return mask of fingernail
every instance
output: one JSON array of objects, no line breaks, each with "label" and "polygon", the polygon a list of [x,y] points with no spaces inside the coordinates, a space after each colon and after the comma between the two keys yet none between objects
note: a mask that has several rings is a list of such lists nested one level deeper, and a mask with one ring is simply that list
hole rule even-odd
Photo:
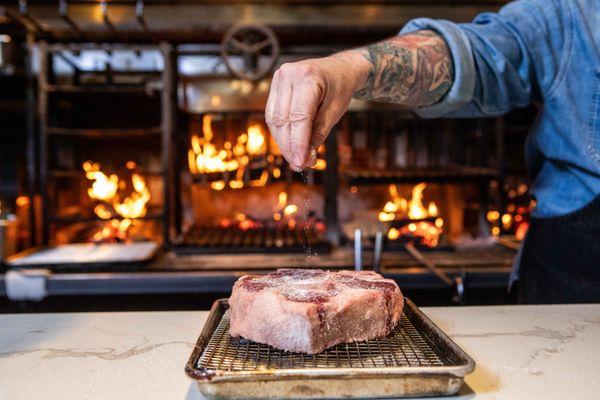
[{"label": "fingernail", "polygon": [[296,167],[301,168],[303,164],[303,161],[301,155],[298,153],[294,153],[293,158],[293,163],[294,163]]}]

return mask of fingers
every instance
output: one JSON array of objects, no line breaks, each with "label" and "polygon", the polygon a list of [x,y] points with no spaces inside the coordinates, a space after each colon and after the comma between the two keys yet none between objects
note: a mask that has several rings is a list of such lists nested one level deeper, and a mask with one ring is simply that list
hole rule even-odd
[{"label": "fingers", "polygon": [[314,120],[322,98],[323,88],[316,76],[317,72],[310,65],[297,63],[293,64],[285,64],[275,73],[267,104],[266,115],[267,123],[280,148],[282,153],[294,169],[299,170],[303,168],[308,160]]},{"label": "fingers", "polygon": [[321,99],[319,86],[309,77],[301,77],[294,85],[289,114],[290,124],[290,138],[292,166],[297,169],[302,169],[307,163],[309,156],[309,146],[312,135],[313,122]]},{"label": "fingers", "polygon": [[290,123],[290,109],[292,98],[293,89],[292,82],[286,79],[281,79],[278,86],[277,101],[273,116],[273,124],[276,137],[283,155],[290,161],[291,152]]},{"label": "fingers", "polygon": [[[282,82],[280,70],[278,70],[274,73],[272,81],[265,111],[265,120],[273,137],[277,143],[282,153],[285,157],[287,146],[285,131],[285,126],[288,124],[287,111],[282,111],[285,104],[281,104],[280,87],[286,82]],[[289,96],[288,99],[284,99],[283,102],[286,103],[289,101]]]},{"label": "fingers", "polygon": [[312,129],[312,135],[310,145],[310,149],[316,149],[325,142],[333,127],[339,120],[345,111],[345,109],[335,102],[333,98],[328,95],[324,99],[317,112],[314,119]]},{"label": "fingers", "polygon": [[318,152],[317,148],[312,148],[311,146],[307,160],[305,164],[308,167],[313,167],[316,165],[318,156]]},{"label": "fingers", "polygon": [[273,120],[273,116],[275,111],[275,109],[277,102],[277,94],[279,82],[279,69],[274,74],[271,82],[269,94],[266,105],[265,110],[265,120],[269,125],[269,122]]}]

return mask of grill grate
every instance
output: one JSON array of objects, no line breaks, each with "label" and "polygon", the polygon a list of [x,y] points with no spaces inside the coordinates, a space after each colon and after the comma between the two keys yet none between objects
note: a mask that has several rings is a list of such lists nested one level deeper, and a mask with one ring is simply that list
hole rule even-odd
[{"label": "grill grate", "polygon": [[316,229],[297,227],[293,229],[285,227],[261,227],[244,230],[234,226],[230,227],[208,226],[193,226],[186,234],[182,242],[176,249],[177,253],[184,254],[240,253],[270,252],[277,253],[283,252],[304,253],[308,244],[315,251],[320,253],[330,251],[330,245]]},{"label": "grill grate", "polygon": [[453,365],[450,361],[437,354],[427,341],[403,313],[400,325],[387,337],[363,342],[341,344],[315,355],[308,355],[281,351],[268,346],[243,339],[229,337],[229,311],[226,311],[195,366],[202,371],[227,371],[234,372],[279,369],[371,368],[392,367],[429,367]]}]

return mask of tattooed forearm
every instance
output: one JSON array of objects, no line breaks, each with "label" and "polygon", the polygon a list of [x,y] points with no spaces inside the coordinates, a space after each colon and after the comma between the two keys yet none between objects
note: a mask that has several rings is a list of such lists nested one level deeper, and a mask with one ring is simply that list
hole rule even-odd
[{"label": "tattooed forearm", "polygon": [[364,99],[391,102],[413,107],[419,107],[431,105],[439,101],[446,93],[452,85],[454,72],[452,61],[448,48],[443,38],[432,31],[419,31],[412,34],[392,38],[369,46],[364,49],[364,57],[370,62],[371,66],[364,87],[355,92],[354,97]]}]

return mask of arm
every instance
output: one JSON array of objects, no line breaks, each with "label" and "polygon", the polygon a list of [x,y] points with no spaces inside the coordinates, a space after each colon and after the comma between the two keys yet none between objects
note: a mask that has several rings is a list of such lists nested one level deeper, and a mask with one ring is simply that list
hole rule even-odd
[{"label": "arm", "polygon": [[424,30],[407,35],[392,38],[386,41],[374,44],[360,50],[362,54],[371,64],[363,87],[354,93],[354,97],[368,100],[385,101],[411,107],[420,107],[432,105],[440,100],[451,86],[453,79],[453,66],[447,45],[442,37],[432,31]]},{"label": "arm", "polygon": [[441,101],[431,106],[416,109],[417,114],[425,118],[444,117],[487,117],[501,115],[516,107],[526,106],[535,100],[543,100],[549,96],[560,81],[569,63],[574,23],[572,16],[576,2],[557,0],[519,0],[510,2],[497,13],[486,12],[479,15],[470,23],[458,24],[447,21],[422,18],[411,21],[402,30],[402,35],[427,29],[433,30],[441,35],[448,45],[453,61],[455,78],[451,88]]},{"label": "arm", "polygon": [[392,102],[409,107],[421,107],[437,103],[450,88],[453,78],[453,67],[449,51],[443,38],[432,31],[420,31],[414,33],[393,38],[362,48],[342,52],[325,58],[308,60],[282,65],[274,74],[265,114],[267,123],[283,154],[293,167],[298,169],[314,163],[315,155],[313,150],[323,143],[333,126],[345,112],[353,96],[362,99]]}]

